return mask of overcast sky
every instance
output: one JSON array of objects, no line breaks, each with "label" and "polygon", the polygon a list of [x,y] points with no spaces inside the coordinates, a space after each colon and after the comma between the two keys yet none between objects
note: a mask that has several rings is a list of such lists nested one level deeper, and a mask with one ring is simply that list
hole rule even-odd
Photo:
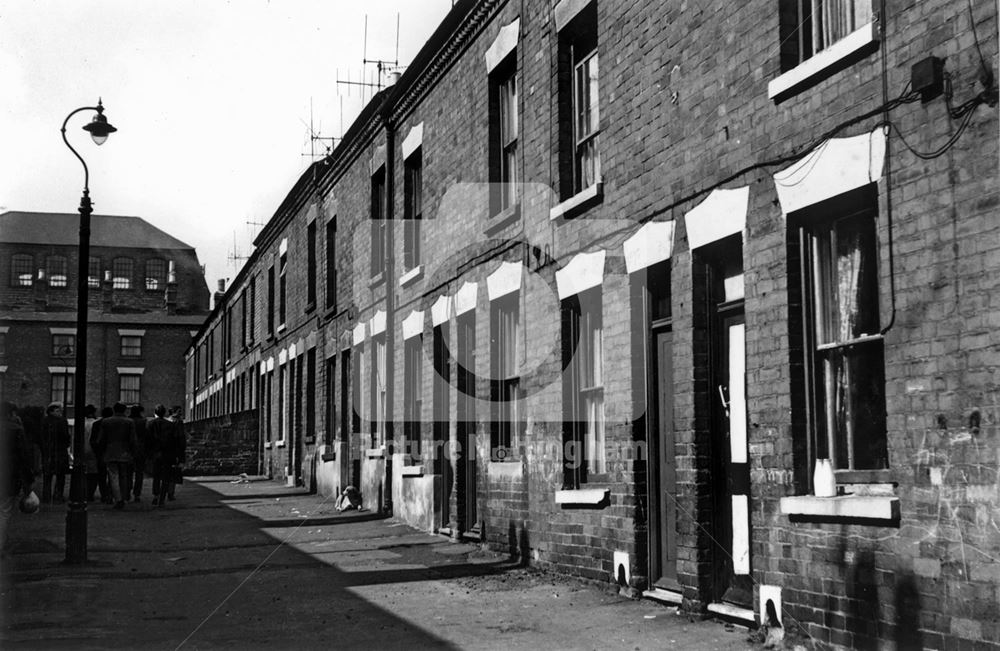
[{"label": "overcast sky", "polygon": [[[322,136],[339,136],[362,107],[361,88],[338,85],[336,80],[360,80],[367,13],[367,58],[395,59],[397,11],[400,17],[399,58],[403,65],[410,61],[451,7],[451,0],[270,0],[164,0],[140,2],[133,0],[0,0],[0,210],[75,212],[83,186],[83,169],[62,141],[59,130],[68,112],[103,98],[106,116],[119,130],[99,149],[82,129],[93,113],[78,113],[67,126],[67,135],[90,167],[90,188],[96,214],[138,215],[196,248],[212,290],[218,277],[234,278],[236,270],[229,258],[234,249],[246,257],[259,226],[247,226],[246,221],[267,222],[310,160],[310,105],[314,130]],[[373,81],[375,66],[366,66]]]}]

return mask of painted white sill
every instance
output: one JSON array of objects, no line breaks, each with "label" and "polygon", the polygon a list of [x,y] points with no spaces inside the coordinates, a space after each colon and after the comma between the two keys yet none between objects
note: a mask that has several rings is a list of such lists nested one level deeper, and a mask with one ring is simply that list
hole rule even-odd
[{"label": "painted white sill", "polygon": [[275,442],[275,447],[285,447],[285,442],[284,440],[280,440]]},{"label": "painted white sill", "polygon": [[402,467],[401,468],[401,475],[404,477],[422,477],[424,473],[423,472],[423,467],[420,465],[407,465]]},{"label": "painted white sill", "polygon": [[272,443],[269,441],[264,443],[264,449],[271,449],[272,447]]},{"label": "painted white sill", "polygon": [[899,518],[899,497],[885,495],[873,496],[843,495],[832,497],[798,496],[780,498],[780,511],[786,515],[815,516],[828,518],[861,519],[892,521]]},{"label": "painted white sill", "polygon": [[708,611],[714,614],[746,622],[749,624],[756,624],[755,612],[751,609],[738,607],[731,604],[723,603],[710,603],[707,607]]},{"label": "painted white sill", "polygon": [[366,457],[370,459],[375,458],[385,458],[385,452],[384,448],[366,449]]},{"label": "painted white sill", "polygon": [[555,504],[578,505],[597,505],[609,497],[610,490],[606,488],[595,488],[591,489],[561,490],[555,491]]},{"label": "painted white sill", "polygon": [[421,277],[423,273],[423,265],[418,265],[402,275],[399,280],[399,286],[404,287]]},{"label": "painted white sill", "polygon": [[550,209],[550,220],[554,220],[571,213],[580,206],[592,200],[603,197],[603,183],[599,181],[582,190],[573,196]]},{"label": "painted white sill", "polygon": [[768,83],[768,97],[772,100],[788,93],[796,87],[805,83],[820,75],[847,57],[876,41],[877,36],[875,24],[870,22],[808,59]]},{"label": "painted white sill", "polygon": [[285,323],[282,323],[277,326],[277,333],[282,333],[287,329]]},{"label": "painted white sill", "polygon": [[491,477],[522,477],[522,464],[515,460],[511,461],[489,461],[487,467],[487,475]]}]

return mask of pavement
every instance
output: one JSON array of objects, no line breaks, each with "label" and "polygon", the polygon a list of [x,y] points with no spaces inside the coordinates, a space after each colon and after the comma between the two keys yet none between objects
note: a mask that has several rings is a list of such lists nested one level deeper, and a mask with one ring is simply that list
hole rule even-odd
[{"label": "pavement", "polygon": [[148,498],[119,512],[97,502],[88,508],[88,563],[72,566],[64,564],[65,506],[44,506],[37,515],[14,514],[0,578],[1,647],[9,648],[58,649],[378,648],[383,649],[754,649],[746,629],[689,617],[656,602],[623,598],[612,586],[583,582],[517,565],[470,543],[455,543],[365,511],[337,513],[332,501],[261,478],[234,484],[234,478],[203,478],[186,482],[164,509],[152,506]]}]

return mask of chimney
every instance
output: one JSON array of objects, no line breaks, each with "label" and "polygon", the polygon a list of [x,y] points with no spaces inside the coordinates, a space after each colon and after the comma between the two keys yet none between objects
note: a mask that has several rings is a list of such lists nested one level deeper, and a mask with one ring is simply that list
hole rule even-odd
[{"label": "chimney", "polygon": [[165,303],[165,307],[168,314],[175,314],[177,309],[177,297],[178,295],[177,284],[175,262],[171,259],[168,263],[168,269],[167,282],[164,295]]},{"label": "chimney", "polygon": [[217,290],[214,295],[214,305],[217,306],[219,305],[223,298],[226,290],[226,279],[222,278],[217,280]]},{"label": "chimney", "polygon": [[104,313],[111,313],[113,306],[113,283],[111,270],[105,270],[104,277],[101,286],[101,308]]}]

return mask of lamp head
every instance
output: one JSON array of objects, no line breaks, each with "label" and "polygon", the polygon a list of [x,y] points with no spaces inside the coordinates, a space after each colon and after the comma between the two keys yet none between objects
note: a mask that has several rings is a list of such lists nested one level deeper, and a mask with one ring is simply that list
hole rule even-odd
[{"label": "lamp head", "polygon": [[90,133],[93,140],[97,145],[101,145],[106,141],[109,134],[118,131],[115,127],[111,125],[103,114],[103,108],[100,98],[97,107],[97,112],[90,123],[82,127],[82,128]]}]

